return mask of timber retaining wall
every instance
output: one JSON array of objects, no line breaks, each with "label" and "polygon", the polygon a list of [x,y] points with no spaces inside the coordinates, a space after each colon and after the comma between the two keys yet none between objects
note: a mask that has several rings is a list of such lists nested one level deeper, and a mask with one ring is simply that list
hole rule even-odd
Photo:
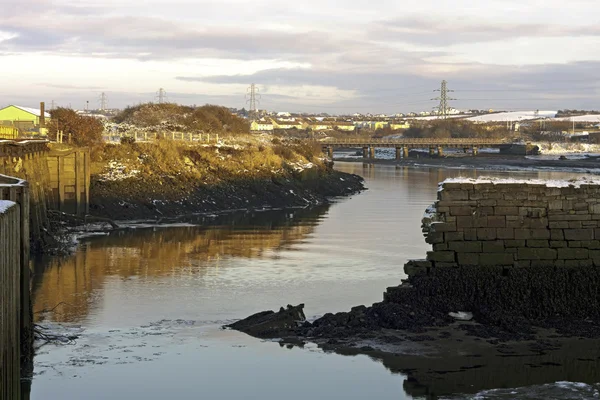
[{"label": "timber retaining wall", "polygon": [[[562,316],[577,317],[600,316],[600,181],[555,182],[499,180],[448,180],[440,184],[437,202],[429,208],[424,221],[425,240],[433,246],[425,260],[411,260],[405,266],[409,281],[433,306],[475,311],[481,314],[502,314],[507,312],[534,319]],[[386,294],[386,301],[400,301],[402,290],[391,287]]]}]

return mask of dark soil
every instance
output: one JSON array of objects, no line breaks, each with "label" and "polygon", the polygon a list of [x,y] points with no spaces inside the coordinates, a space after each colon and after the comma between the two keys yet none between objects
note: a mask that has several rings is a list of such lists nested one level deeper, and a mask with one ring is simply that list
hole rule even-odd
[{"label": "dark soil", "polygon": [[290,174],[274,176],[269,178],[256,178],[248,177],[222,180],[218,183],[204,184],[186,176],[150,176],[131,178],[119,181],[100,181],[93,178],[90,190],[90,213],[95,216],[110,218],[116,220],[129,220],[169,218],[187,214],[218,212],[227,210],[306,207],[326,203],[333,197],[350,195],[365,190],[362,177],[329,169],[306,171],[300,174]]}]

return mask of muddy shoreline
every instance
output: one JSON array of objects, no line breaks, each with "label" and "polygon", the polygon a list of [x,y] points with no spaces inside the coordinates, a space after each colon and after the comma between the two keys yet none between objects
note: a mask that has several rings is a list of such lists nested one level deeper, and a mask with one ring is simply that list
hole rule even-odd
[{"label": "muddy shoreline", "polygon": [[482,153],[476,156],[465,155],[455,156],[431,157],[423,152],[418,158],[412,157],[402,160],[334,157],[335,162],[359,162],[376,165],[394,165],[412,167],[428,167],[439,168],[516,171],[522,170],[531,171],[544,171],[548,170],[595,174],[600,174],[600,157],[589,157],[581,159],[573,159],[559,160],[558,154],[552,159],[530,159],[523,156],[516,156]]},{"label": "muddy shoreline", "polygon": [[328,169],[309,171],[299,174],[291,174],[268,177],[257,177],[230,179],[225,179],[217,183],[205,184],[180,176],[147,177],[110,181],[92,180],[90,191],[90,215],[116,220],[152,220],[169,219],[183,215],[224,212],[235,210],[261,210],[265,209],[309,207],[328,203],[331,198],[350,195],[365,190],[363,177]]}]

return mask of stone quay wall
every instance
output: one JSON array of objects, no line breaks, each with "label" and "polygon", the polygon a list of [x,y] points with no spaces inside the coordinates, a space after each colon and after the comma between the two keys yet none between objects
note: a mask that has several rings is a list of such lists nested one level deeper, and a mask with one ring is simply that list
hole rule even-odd
[{"label": "stone quay wall", "polygon": [[506,320],[506,316],[516,316],[534,320],[557,318],[600,318],[600,181],[538,181],[449,179],[440,184],[437,201],[427,211],[423,223],[426,241],[433,246],[424,260],[409,260],[404,268],[408,278],[402,286],[388,288],[383,301],[403,303],[409,294],[430,308],[449,311],[472,311],[483,320]]},{"label": "stone quay wall", "polygon": [[[570,184],[566,182],[545,183],[540,181],[523,182],[503,181],[455,181],[449,180],[440,184],[437,201],[433,207],[429,229],[425,230],[427,242],[433,245],[433,250],[428,252],[426,261],[417,263],[417,268],[476,266],[530,267],[535,266],[600,267],[600,184],[584,183]],[[409,274],[414,271],[408,267]]]}]

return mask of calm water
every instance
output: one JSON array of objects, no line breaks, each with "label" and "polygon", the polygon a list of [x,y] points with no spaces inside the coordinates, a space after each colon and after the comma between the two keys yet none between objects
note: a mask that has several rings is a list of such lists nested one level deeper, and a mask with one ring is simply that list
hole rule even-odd
[{"label": "calm water", "polygon": [[[509,174],[469,171],[397,168],[392,166],[364,166],[360,163],[338,163],[338,169],[364,175],[369,191],[317,209],[242,214],[198,221],[190,220],[178,226],[142,228],[84,240],[71,258],[38,261],[34,295],[34,310],[45,310],[65,301],[54,313],[38,314],[38,320],[52,328],[82,335],[75,345],[41,347],[36,357],[31,399],[276,399],[409,399],[428,390],[413,388],[403,375],[391,372],[381,363],[363,355],[351,356],[324,353],[314,346],[288,349],[271,342],[258,340],[237,332],[220,330],[220,325],[256,312],[289,304],[305,303],[307,317],[313,318],[328,312],[348,310],[352,306],[380,301],[386,287],[401,283],[403,263],[410,258],[423,258],[427,249],[419,227],[424,208],[435,200],[438,181],[455,176],[505,176]],[[571,173],[514,173],[509,176],[558,179],[574,177]],[[545,386],[526,388],[528,398],[547,398]],[[512,394],[495,391],[480,398],[511,398]],[[578,394],[596,391],[595,387],[575,388]]]}]

